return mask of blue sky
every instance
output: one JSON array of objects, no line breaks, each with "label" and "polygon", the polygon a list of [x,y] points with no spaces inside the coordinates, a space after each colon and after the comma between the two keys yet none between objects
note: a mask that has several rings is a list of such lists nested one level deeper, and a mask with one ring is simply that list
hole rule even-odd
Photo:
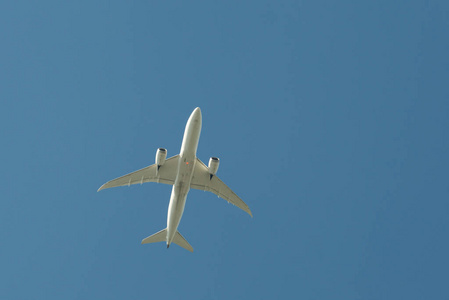
[{"label": "blue sky", "polygon": [[[0,5],[0,126],[1,130],[0,299],[281,299],[447,299],[449,207],[448,159],[449,97],[449,5],[447,1],[226,1],[78,1],[70,4],[57,1],[3,1]],[[171,188],[164,184],[150,184],[95,192],[104,182],[153,163],[157,147],[167,148],[169,157],[179,152],[184,126],[193,108],[200,106],[204,122],[197,157],[206,162],[211,155],[222,159],[218,174],[251,208],[254,218],[212,194],[191,190],[179,229],[196,250],[193,254],[175,245],[168,250],[162,244],[140,245],[142,239],[164,228]]]}]

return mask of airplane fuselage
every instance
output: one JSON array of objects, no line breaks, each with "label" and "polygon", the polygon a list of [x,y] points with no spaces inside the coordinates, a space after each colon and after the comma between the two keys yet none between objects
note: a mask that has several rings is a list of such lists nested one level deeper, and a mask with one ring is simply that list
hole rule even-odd
[{"label": "airplane fuselage", "polygon": [[167,221],[167,248],[171,243],[176,233],[179,224],[183,214],[187,195],[189,191],[193,173],[196,162],[196,154],[201,131],[202,121],[201,111],[198,107],[192,113],[186,125],[181,148],[177,176],[173,186],[168,210]]}]

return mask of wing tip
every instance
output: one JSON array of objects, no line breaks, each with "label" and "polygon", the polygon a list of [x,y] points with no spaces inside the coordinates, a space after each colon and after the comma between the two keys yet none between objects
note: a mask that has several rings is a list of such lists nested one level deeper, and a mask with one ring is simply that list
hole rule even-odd
[{"label": "wing tip", "polygon": [[106,188],[105,185],[107,184],[103,184],[97,191],[98,192]]}]

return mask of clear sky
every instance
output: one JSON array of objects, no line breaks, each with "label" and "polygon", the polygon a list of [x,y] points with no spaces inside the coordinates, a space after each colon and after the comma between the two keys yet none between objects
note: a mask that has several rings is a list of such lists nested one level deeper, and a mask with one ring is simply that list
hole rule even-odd
[{"label": "clear sky", "polygon": [[[7,1],[0,2],[0,130],[1,134],[0,203],[0,299],[416,299],[448,299],[449,163],[449,1],[39,1]],[[169,156],[178,154],[185,125],[190,113],[198,106],[202,109],[203,127],[197,156],[206,163],[211,155],[222,159],[218,174],[251,208],[254,218],[210,193],[191,190],[179,230],[195,249],[193,254],[175,245],[167,250],[163,244],[140,245],[141,240],[165,227],[171,186],[150,184],[95,192],[104,182],[154,163],[156,148],[167,147]]]}]

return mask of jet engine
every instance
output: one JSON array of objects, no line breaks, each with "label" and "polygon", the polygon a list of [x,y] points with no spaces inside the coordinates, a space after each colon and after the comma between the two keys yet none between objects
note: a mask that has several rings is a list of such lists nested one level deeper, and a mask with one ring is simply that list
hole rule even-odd
[{"label": "jet engine", "polygon": [[163,148],[158,148],[157,152],[156,153],[156,159],[155,157],[156,164],[158,168],[159,169],[165,162],[167,154],[167,150]]},{"label": "jet engine", "polygon": [[209,168],[210,178],[212,178],[214,174],[215,175],[218,170],[220,159],[216,157],[211,157],[209,161],[208,170]]}]

